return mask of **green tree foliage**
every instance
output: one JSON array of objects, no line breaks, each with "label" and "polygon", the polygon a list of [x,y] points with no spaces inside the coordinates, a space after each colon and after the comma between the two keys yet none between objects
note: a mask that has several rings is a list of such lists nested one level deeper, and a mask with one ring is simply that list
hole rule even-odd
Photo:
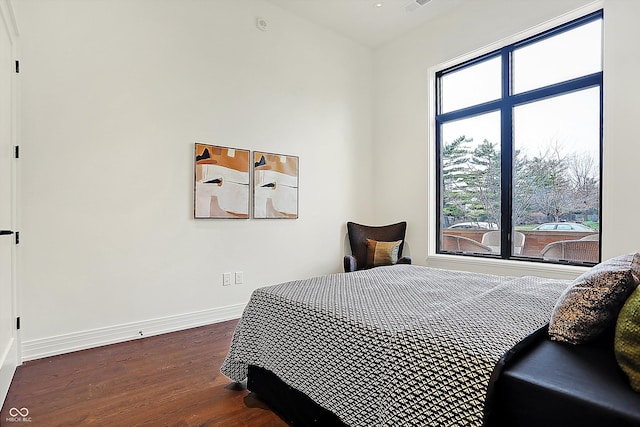
[{"label": "green tree foliage", "polygon": [[465,176],[467,180],[467,187],[471,200],[475,201],[474,207],[469,216],[476,221],[485,221],[500,224],[501,180],[500,153],[496,149],[496,145],[490,142],[485,140],[474,149],[468,164],[468,170]]},{"label": "green tree foliage", "polygon": [[445,143],[442,148],[442,155],[443,197],[442,206],[443,214],[455,218],[464,218],[467,210],[467,205],[469,202],[469,196],[466,191],[467,181],[465,178],[469,153],[467,145],[471,140],[466,139],[464,135],[456,139],[450,143]]},{"label": "green tree foliage", "polygon": [[[568,215],[582,214],[585,219],[587,214],[597,214],[599,207],[599,174],[596,160],[587,153],[575,154],[568,156],[562,154],[559,143],[555,143],[548,150],[530,158],[519,151],[514,152],[513,169],[513,220],[516,225],[532,222],[532,215],[542,215],[557,221]],[[463,135],[449,143],[444,143],[442,149],[442,213],[455,222],[462,221],[485,221],[500,224],[501,182],[501,161],[498,145],[487,140],[470,149],[473,141]]]}]

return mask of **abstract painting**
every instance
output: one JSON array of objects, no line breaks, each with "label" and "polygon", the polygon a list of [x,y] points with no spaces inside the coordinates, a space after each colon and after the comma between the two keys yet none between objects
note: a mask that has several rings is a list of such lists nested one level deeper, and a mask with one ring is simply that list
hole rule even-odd
[{"label": "abstract painting", "polygon": [[194,218],[249,218],[250,172],[250,151],[246,150],[195,143]]},{"label": "abstract painting", "polygon": [[254,201],[253,218],[298,218],[298,191],[299,159],[295,156],[284,155],[261,152],[254,152]]}]

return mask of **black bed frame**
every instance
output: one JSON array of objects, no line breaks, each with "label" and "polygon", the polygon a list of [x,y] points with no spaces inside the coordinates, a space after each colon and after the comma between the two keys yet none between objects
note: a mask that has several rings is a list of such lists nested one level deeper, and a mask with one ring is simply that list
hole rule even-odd
[{"label": "black bed frame", "polygon": [[[496,367],[488,388],[483,427],[564,427],[578,425],[582,427],[640,427],[640,393],[632,391],[627,379],[617,365],[613,352],[613,336],[606,336],[594,344],[574,346],[549,340],[545,326],[530,335],[505,354]],[[247,388],[253,392],[290,426],[346,426],[336,415],[320,406],[307,396],[284,382],[275,374],[265,369],[250,365],[248,372]]]},{"label": "black bed frame", "polygon": [[318,405],[310,398],[303,393],[283,382],[278,376],[267,370],[249,364],[247,383],[247,388],[254,393],[288,424],[292,426],[315,426],[340,427],[347,426],[336,415]]}]

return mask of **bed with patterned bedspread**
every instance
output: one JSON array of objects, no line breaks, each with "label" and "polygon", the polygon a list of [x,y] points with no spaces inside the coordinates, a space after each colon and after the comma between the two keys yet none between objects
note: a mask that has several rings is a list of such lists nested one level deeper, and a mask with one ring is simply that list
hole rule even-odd
[{"label": "bed with patterned bedspread", "polygon": [[221,369],[222,373],[238,383],[246,378],[249,365],[264,368],[338,417],[344,424],[352,426],[482,426],[484,400],[492,372],[501,356],[528,335],[548,322],[556,300],[571,282],[535,277],[509,277],[435,269],[409,265],[396,265],[349,273],[340,273],[284,283],[255,290],[235,331],[230,349]]}]

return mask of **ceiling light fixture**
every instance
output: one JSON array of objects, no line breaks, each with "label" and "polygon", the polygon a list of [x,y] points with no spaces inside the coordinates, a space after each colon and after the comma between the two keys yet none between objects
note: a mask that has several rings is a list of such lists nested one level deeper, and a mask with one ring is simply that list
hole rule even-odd
[{"label": "ceiling light fixture", "polygon": [[376,8],[380,8],[382,7],[384,3],[381,1],[377,1],[373,3]]}]

